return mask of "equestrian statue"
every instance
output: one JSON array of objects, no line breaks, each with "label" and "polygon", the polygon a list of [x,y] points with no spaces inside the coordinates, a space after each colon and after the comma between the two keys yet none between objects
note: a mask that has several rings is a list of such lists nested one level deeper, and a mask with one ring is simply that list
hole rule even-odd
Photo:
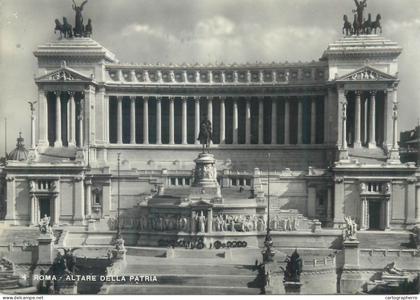
[{"label": "equestrian statue", "polygon": [[209,119],[204,118],[200,125],[200,130],[199,135],[197,139],[203,147],[203,152],[204,154],[206,149],[208,154],[209,152],[210,144],[212,140],[212,125]]}]

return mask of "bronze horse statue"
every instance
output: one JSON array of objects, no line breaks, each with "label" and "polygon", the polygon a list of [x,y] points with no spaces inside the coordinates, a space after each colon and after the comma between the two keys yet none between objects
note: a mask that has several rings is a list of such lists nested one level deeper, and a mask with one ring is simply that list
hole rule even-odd
[{"label": "bronze horse statue", "polygon": [[58,30],[60,33],[60,39],[64,38],[71,38],[72,36],[72,28],[70,24],[68,22],[66,17],[63,17],[63,23],[62,25],[58,19],[55,19],[55,25],[54,32],[55,34]]},{"label": "bronze horse statue", "polygon": [[380,33],[382,33],[382,29],[380,21],[381,21],[381,16],[382,15],[378,14],[375,21],[372,22],[371,27],[371,32],[375,31],[374,32],[375,34],[377,33],[377,29],[380,29]]},{"label": "bronze horse statue", "polygon": [[372,26],[372,22],[371,13],[368,14],[368,19],[364,21],[363,26],[363,33],[366,34],[370,34],[372,29],[371,26]]},{"label": "bronze horse statue", "polygon": [[349,23],[347,15],[344,15],[343,18],[344,23],[343,28],[343,34],[347,35],[351,35],[353,32],[352,26],[350,22]]}]

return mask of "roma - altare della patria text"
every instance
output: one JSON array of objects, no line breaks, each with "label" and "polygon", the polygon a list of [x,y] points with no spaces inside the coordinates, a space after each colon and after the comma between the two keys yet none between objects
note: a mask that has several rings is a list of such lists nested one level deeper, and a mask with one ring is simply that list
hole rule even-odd
[{"label": "roma - altare della patria text", "polygon": [[[399,96],[398,59],[403,50],[398,44],[386,38],[386,28],[381,25],[381,12],[370,12],[368,0],[355,0],[354,10],[337,15],[337,30],[343,33],[342,39],[328,44],[318,60],[306,63],[206,64],[137,65],[121,63],[113,52],[103,47],[95,37],[95,20],[85,14],[87,1],[70,3],[64,14],[74,14],[74,18],[51,17],[51,27],[56,37],[49,41],[40,41],[33,53],[37,63],[35,82],[38,92],[26,107],[31,119],[30,137],[18,136],[17,144],[0,167],[1,234],[0,288],[4,293],[77,294],[366,294],[394,293],[405,294],[418,292],[420,265],[420,171],[415,162],[402,163],[399,156],[398,132],[399,107],[406,104]],[[141,284],[131,284],[136,276]]]}]

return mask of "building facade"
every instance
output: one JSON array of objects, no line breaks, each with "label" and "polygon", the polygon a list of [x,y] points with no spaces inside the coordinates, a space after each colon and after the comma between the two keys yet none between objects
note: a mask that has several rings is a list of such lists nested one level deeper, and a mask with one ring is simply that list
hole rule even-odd
[{"label": "building facade", "polygon": [[[270,169],[270,206],[273,211],[295,210],[307,218],[320,220],[324,227],[340,227],[344,222],[344,216],[354,217],[361,230],[393,230],[408,229],[420,224],[420,188],[415,163],[401,163],[398,154],[398,105],[404,105],[404,99],[398,99],[398,57],[403,50],[396,44],[377,34],[346,37],[329,45],[319,60],[306,63],[292,63],[213,65],[137,65],[120,63],[114,54],[90,38],[63,39],[41,45],[33,52],[39,64],[35,82],[38,87],[38,104],[32,111],[32,127],[28,158],[24,160],[9,159],[1,174],[5,183],[4,196],[5,224],[36,226],[42,216],[49,215],[54,225],[86,225],[90,218],[105,224],[117,214],[118,184],[120,184],[121,212],[128,212],[162,188],[178,188],[191,186],[195,159],[202,148],[197,139],[201,121],[208,119],[212,122],[213,136],[211,151],[216,159],[218,181],[222,188],[239,188],[268,194],[267,176]],[[118,178],[118,152],[121,158],[120,173]]]}]

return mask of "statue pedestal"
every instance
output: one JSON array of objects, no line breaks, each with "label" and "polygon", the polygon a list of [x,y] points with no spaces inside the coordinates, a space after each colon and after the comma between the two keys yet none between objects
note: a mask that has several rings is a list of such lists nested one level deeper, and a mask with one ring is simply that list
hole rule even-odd
[{"label": "statue pedestal", "polygon": [[360,242],[357,240],[347,240],[343,242],[344,252],[344,268],[358,268],[359,266],[359,246]]},{"label": "statue pedestal", "polygon": [[300,282],[296,282],[284,281],[284,287],[286,294],[294,294],[296,295],[301,293],[301,289],[302,283]]},{"label": "statue pedestal", "polygon": [[401,163],[400,157],[398,149],[391,149],[389,153],[388,159],[387,160],[387,164],[396,165],[400,165]]},{"label": "statue pedestal", "polygon": [[213,154],[205,153],[200,153],[198,157],[195,161],[196,165],[194,174],[194,178],[193,187],[212,188],[218,188],[219,186],[217,179],[217,171],[215,165],[216,161]]},{"label": "statue pedestal", "polygon": [[41,234],[39,238],[38,239],[38,265],[51,265],[53,261],[54,258],[53,253],[53,242],[54,236],[50,234]]},{"label": "statue pedestal", "polygon": [[340,293],[345,294],[354,294],[358,292],[362,288],[363,282],[361,275],[358,271],[359,269],[359,244],[360,244],[358,240],[346,240],[343,242],[344,252],[344,264],[343,271],[341,275],[340,286]]}]

